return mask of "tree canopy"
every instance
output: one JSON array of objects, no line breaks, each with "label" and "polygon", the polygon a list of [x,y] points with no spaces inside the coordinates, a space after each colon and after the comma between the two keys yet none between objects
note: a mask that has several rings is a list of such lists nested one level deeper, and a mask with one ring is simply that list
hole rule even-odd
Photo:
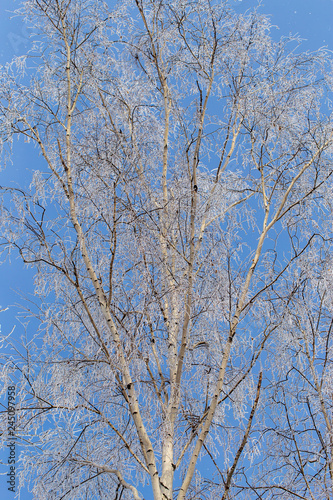
[{"label": "tree canopy", "polygon": [[[2,332],[1,373],[5,388],[15,381],[17,389],[17,433],[20,446],[20,484],[30,484],[35,499],[140,499],[153,500],[264,499],[329,499],[333,496],[332,339],[332,176],[333,129],[331,116],[332,58],[327,51],[302,52],[298,38],[271,39],[269,19],[257,11],[238,15],[226,0],[126,0],[113,5],[97,0],[25,0],[19,11],[33,31],[33,45],[27,57],[17,57],[0,70],[0,134],[4,160],[9,158],[19,136],[32,157],[32,144],[41,157],[36,168],[31,164],[31,187],[1,186],[1,224],[3,257],[16,252],[35,272],[34,291],[37,304],[26,306],[26,317],[33,316],[40,327],[19,341]],[[2,413],[2,441],[7,443],[6,412]]]}]

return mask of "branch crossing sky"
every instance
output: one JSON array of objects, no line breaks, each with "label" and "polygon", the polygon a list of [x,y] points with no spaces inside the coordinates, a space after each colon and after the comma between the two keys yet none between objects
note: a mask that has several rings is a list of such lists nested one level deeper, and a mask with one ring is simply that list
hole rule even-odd
[{"label": "branch crossing sky", "polygon": [[[281,36],[296,33],[305,40],[303,44],[304,50],[314,50],[324,46],[333,51],[333,0],[261,0],[260,12],[270,14],[272,23],[278,27],[271,33],[276,40]],[[23,55],[29,48],[29,32],[20,18],[13,16],[12,11],[20,6],[20,0],[0,0],[0,64],[4,64],[9,61],[15,56]],[[0,309],[5,308],[20,301],[17,290],[22,290],[26,293],[31,293],[31,285],[32,271],[23,270],[23,265],[13,256],[11,263],[7,262],[0,267]],[[36,158],[28,160],[19,143],[16,149],[13,164],[7,166],[6,170],[0,169],[0,185],[8,185],[23,179],[28,179],[30,170],[36,168],[34,164]],[[14,306],[1,314],[1,324],[2,332],[10,332],[15,324],[16,326],[14,334],[19,338],[24,332],[23,327],[15,317]],[[242,12],[252,8],[258,3],[253,0],[234,0],[235,10]],[[0,475],[0,497],[4,500],[14,499],[14,494],[7,490],[6,479]],[[8,449],[0,453],[0,459],[6,462],[8,457]],[[29,500],[33,497],[25,490],[21,496],[21,500]],[[4,466],[0,466],[0,473],[6,472]],[[112,0],[108,0],[108,4],[112,5]],[[2,400],[3,405],[7,402]]]}]

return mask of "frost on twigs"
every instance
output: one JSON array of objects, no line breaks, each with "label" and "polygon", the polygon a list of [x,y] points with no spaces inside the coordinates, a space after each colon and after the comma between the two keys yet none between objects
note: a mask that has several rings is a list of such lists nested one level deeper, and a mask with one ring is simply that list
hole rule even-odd
[{"label": "frost on twigs", "polygon": [[119,3],[113,10],[105,3],[91,0],[47,1],[25,0],[20,11],[34,31],[32,52],[0,69],[0,134],[3,150],[17,147],[15,137],[28,156],[32,144],[39,155],[32,165],[29,187],[1,186],[1,228],[3,256],[17,255],[35,269],[34,287],[35,303],[22,304],[24,318],[33,317],[34,329],[18,345],[14,335],[1,338],[7,347],[1,359],[3,380],[15,375],[19,392],[17,423],[21,454],[19,476],[22,485],[29,482],[36,498],[174,499],[211,498],[318,499],[332,497],[333,459],[331,379],[332,373],[331,185],[333,135],[328,97],[332,84],[330,56],[323,51],[303,54],[296,39],[271,40],[269,20],[257,11],[237,16],[228,2],[140,0]]}]

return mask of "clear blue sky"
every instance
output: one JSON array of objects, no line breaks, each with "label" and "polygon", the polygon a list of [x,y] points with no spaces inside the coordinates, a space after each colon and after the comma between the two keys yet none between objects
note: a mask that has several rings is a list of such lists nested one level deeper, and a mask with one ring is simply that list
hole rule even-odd
[{"label": "clear blue sky", "polygon": [[[305,39],[303,46],[305,50],[314,50],[320,47],[324,46],[333,51],[333,30],[332,26],[333,14],[333,0],[262,0],[260,9],[262,13],[271,14],[272,23],[278,26],[279,30],[274,30],[272,34],[276,39],[283,35],[294,34],[298,33],[301,38]],[[19,18],[12,18],[10,12],[19,6],[20,0],[0,0],[0,65],[10,61],[12,57],[24,54],[29,46],[29,33]],[[32,293],[32,273],[28,270],[24,270],[21,262],[13,257],[12,263],[6,263],[0,267],[0,310],[20,301],[18,290],[28,293]],[[8,166],[5,171],[0,170],[0,185],[5,185],[22,182],[28,183],[29,173],[35,167],[36,157],[28,158],[26,152],[17,147],[12,165]],[[18,311],[11,307],[0,315],[0,322],[3,333],[8,332],[16,325],[15,334],[18,339],[23,333],[23,327],[15,317]],[[7,490],[6,479],[2,476],[0,480],[0,496],[2,500],[9,500],[14,499],[14,495]],[[245,11],[258,3],[253,0],[239,0],[234,2],[236,9],[240,11]],[[21,500],[31,500],[32,496],[25,490],[21,496]],[[7,462],[8,451],[0,452],[0,459]],[[6,472],[5,466],[0,466],[0,472]],[[111,4],[113,0],[107,0]]]}]

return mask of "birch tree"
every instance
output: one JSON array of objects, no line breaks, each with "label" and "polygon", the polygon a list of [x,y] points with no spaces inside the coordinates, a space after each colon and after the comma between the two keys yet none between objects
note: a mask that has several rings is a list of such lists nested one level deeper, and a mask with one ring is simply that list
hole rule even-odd
[{"label": "birch tree", "polygon": [[[10,379],[17,385],[18,435],[20,442],[20,484],[30,484],[35,499],[149,499],[160,500],[256,498],[329,498],[333,495],[331,338],[332,312],[329,281],[332,153],[333,132],[328,95],[332,88],[331,58],[324,50],[303,54],[296,38],[271,40],[269,19],[257,13],[235,14],[231,2],[207,0],[128,0],[112,6],[99,0],[25,0],[19,12],[34,31],[31,53],[1,68],[1,134],[4,158],[8,156],[21,135],[29,154],[40,154],[37,167],[29,163],[31,182],[29,188],[2,186],[1,222],[3,255],[15,254],[35,270],[34,291],[37,305],[26,305],[26,316],[33,316],[40,328],[19,339],[6,337],[1,361],[4,388]],[[6,440],[4,412],[2,439]]]}]

